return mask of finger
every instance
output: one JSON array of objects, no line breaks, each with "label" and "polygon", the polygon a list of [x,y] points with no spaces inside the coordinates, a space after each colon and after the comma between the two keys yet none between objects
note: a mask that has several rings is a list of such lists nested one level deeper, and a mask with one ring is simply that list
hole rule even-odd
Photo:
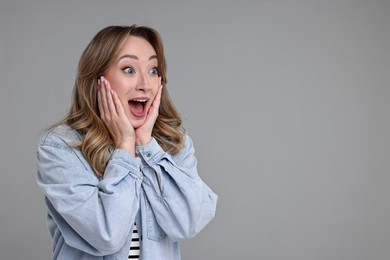
[{"label": "finger", "polygon": [[111,91],[113,102],[115,106],[117,112],[119,116],[125,115],[124,114],[124,109],[117,94],[114,90],[111,90]]},{"label": "finger", "polygon": [[109,107],[109,103],[106,92],[106,89],[104,85],[102,85],[102,101],[104,114],[106,119],[109,119],[111,115]]},{"label": "finger", "polygon": [[160,84],[159,90],[156,96],[152,106],[158,111],[158,109],[160,105],[161,101],[162,91],[163,86],[161,85]]},{"label": "finger", "polygon": [[158,95],[159,102],[161,99],[163,89],[163,85],[160,84]]},{"label": "finger", "polygon": [[104,78],[105,94],[107,102],[107,106],[108,110],[106,110],[110,113],[111,117],[115,117],[117,114],[116,107],[115,107],[112,95],[112,90],[109,81]]},{"label": "finger", "polygon": [[148,115],[147,121],[155,121],[157,118],[159,113],[159,109],[161,98],[161,96],[162,86],[160,86],[159,90],[155,97],[151,106],[149,110]]},{"label": "finger", "polygon": [[97,94],[98,104],[99,114],[102,115],[103,111],[102,102],[101,91],[100,80],[98,80],[97,87]]},{"label": "finger", "polygon": [[159,77],[159,89],[158,96],[159,94],[159,99],[161,99],[162,90],[163,86],[162,81],[162,77]]},{"label": "finger", "polygon": [[104,119],[108,116],[108,110],[107,101],[105,93],[105,88],[102,80],[100,80],[100,83],[98,93],[99,109],[101,118]]}]

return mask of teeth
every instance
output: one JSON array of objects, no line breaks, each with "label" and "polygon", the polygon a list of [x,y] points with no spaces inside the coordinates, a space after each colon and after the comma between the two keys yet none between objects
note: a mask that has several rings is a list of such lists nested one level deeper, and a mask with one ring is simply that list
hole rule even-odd
[{"label": "teeth", "polygon": [[147,102],[147,100],[145,99],[134,99],[131,101],[138,102]]}]

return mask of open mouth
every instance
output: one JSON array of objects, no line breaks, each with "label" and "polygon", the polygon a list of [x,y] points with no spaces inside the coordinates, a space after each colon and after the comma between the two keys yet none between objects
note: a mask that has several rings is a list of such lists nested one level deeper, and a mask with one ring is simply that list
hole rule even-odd
[{"label": "open mouth", "polygon": [[145,115],[146,113],[146,106],[148,99],[144,98],[137,98],[133,99],[128,101],[128,102],[130,110],[133,115],[137,117],[141,117]]}]

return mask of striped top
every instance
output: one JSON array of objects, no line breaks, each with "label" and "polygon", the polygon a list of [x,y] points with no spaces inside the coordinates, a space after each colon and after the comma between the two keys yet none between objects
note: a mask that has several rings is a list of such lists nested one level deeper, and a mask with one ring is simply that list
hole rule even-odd
[{"label": "striped top", "polygon": [[134,223],[133,233],[132,236],[132,240],[130,246],[128,259],[139,259],[140,248],[140,244],[138,230],[136,224]]}]

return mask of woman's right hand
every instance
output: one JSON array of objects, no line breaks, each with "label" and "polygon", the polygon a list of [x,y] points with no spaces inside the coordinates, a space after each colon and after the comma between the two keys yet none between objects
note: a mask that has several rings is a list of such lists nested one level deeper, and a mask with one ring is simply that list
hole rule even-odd
[{"label": "woman's right hand", "polygon": [[126,115],[123,107],[118,97],[116,92],[112,89],[109,81],[102,76],[98,80],[98,104],[100,115],[100,117],[105,124],[109,131],[113,140],[116,149],[125,149],[129,151],[135,157],[135,141],[136,141],[134,128],[131,124]]}]

